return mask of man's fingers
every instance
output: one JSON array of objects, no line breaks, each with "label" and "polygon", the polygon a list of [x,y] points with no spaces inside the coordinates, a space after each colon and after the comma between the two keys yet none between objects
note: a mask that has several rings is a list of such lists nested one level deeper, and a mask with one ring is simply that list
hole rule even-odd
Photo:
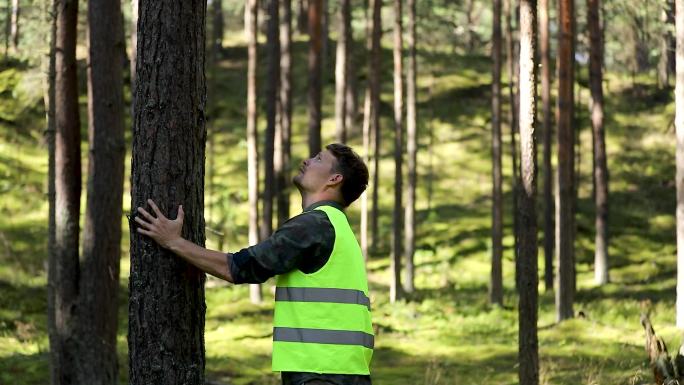
[{"label": "man's fingers", "polygon": [[183,207],[181,204],[179,207],[177,218],[178,221],[183,222],[184,218],[184,214]]},{"label": "man's fingers", "polygon": [[148,229],[152,224],[146,221],[141,218],[136,216],[135,219],[135,220],[138,224],[142,226],[146,229]]},{"label": "man's fingers", "polygon": [[137,227],[137,232],[140,233],[144,235],[151,236],[152,234],[152,232],[139,227],[138,229]]},{"label": "man's fingers", "polygon": [[162,213],[155,203],[155,202],[150,199],[148,199],[148,203],[151,207],[157,216],[157,218],[162,218],[166,219],[166,218]]},{"label": "man's fingers", "polygon": [[154,217],[144,209],[142,207],[138,207],[137,210],[140,214],[144,216],[148,221],[153,222],[157,219]]}]

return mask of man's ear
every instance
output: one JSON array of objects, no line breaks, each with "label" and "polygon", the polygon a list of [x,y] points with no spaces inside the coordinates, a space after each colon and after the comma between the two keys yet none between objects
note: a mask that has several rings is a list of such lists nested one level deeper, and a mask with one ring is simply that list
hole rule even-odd
[{"label": "man's ear", "polygon": [[333,174],[329,179],[328,184],[334,187],[342,183],[343,179],[343,175],[341,174]]}]

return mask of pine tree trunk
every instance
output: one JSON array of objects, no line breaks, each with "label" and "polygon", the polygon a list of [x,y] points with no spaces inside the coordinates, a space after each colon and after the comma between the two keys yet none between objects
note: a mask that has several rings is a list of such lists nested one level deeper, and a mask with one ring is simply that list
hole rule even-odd
[{"label": "pine tree trunk", "polygon": [[304,35],[308,33],[308,0],[298,0],[298,8],[297,27],[300,34]]},{"label": "pine tree trunk", "polygon": [[[372,54],[373,38],[373,24],[374,20],[372,17],[374,4],[370,1],[366,1],[364,10],[365,18],[365,47],[368,54],[366,63],[368,74],[364,95],[363,117],[362,128],[364,155],[364,162],[370,166],[371,158],[371,149],[372,141],[371,134],[372,96],[374,59]],[[370,187],[374,188],[374,184],[365,190],[361,196],[360,241],[360,245],[365,259],[367,260],[369,256],[369,248],[368,223],[369,219],[368,196]]]},{"label": "pine tree trunk", "polygon": [[[259,214],[258,207],[259,191],[258,187],[259,179],[258,167],[257,106],[257,89],[256,76],[257,68],[258,4],[258,0],[249,0],[245,8],[245,31],[248,47],[247,92],[247,118],[248,176],[249,224],[249,245],[256,245],[259,241]],[[262,298],[260,285],[252,284],[250,288],[250,298],[253,303],[260,303]]]},{"label": "pine tree trunk", "polygon": [[402,196],[403,186],[402,166],[403,162],[403,72],[402,53],[403,49],[402,0],[394,0],[394,46],[393,53],[394,69],[393,73],[394,81],[394,159],[395,166],[394,201],[392,228],[392,264],[393,277],[390,290],[390,301],[394,302],[403,297],[401,281],[401,274],[403,214]]},{"label": "pine tree trunk", "polygon": [[217,54],[221,53],[223,47],[224,23],[223,17],[222,0],[212,0],[212,38],[213,42],[212,47],[213,51]]},{"label": "pine tree trunk", "polygon": [[406,195],[407,199],[405,210],[404,235],[405,272],[404,291],[410,294],[415,291],[414,276],[415,231],[416,227],[415,220],[415,210],[417,173],[416,169],[417,159],[417,131],[416,96],[416,75],[417,71],[416,58],[416,0],[408,0],[407,4],[409,14],[408,37],[408,63],[406,79],[407,87],[407,141],[406,145],[407,153],[407,166],[408,182]]},{"label": "pine tree trunk", "polygon": [[675,10],[676,26],[676,71],[675,94],[675,105],[676,113],[675,118],[676,140],[676,186],[677,204],[676,208],[677,234],[677,288],[676,311],[676,326],[680,329],[684,328],[684,0],[676,0]]},{"label": "pine tree trunk", "polygon": [[81,364],[78,384],[113,385],[118,384],[117,347],[118,305],[121,231],[125,145],[124,141],[122,56],[123,44],[123,31],[120,3],[106,0],[90,0],[88,4],[89,44],[88,86],[89,153],[86,215],[83,238],[78,319],[79,353]]},{"label": "pine tree trunk", "polygon": [[521,385],[539,385],[538,339],[537,334],[538,292],[536,197],[537,191],[536,114],[536,49],[537,7],[536,0],[520,0],[520,121],[521,187],[519,197],[520,252],[519,315],[519,380]]},{"label": "pine tree trunk", "polygon": [[591,95],[591,115],[594,143],[594,171],[596,212],[595,265],[595,282],[600,285],[608,283],[609,279],[608,230],[608,176],[605,137],[605,131],[603,125],[603,93],[602,84],[603,80],[602,71],[603,54],[601,40],[602,36],[600,20],[600,0],[587,0],[588,19],[590,38],[590,73]]},{"label": "pine tree trunk", "polygon": [[55,245],[55,261],[49,264],[54,268],[50,272],[48,287],[54,306],[54,326],[50,328],[54,333],[50,337],[51,364],[53,377],[52,385],[76,383],[78,372],[78,358],[75,344],[78,339],[76,334],[79,268],[79,223],[81,183],[80,132],[77,79],[76,46],[76,35],[78,8],[78,2],[74,0],[57,1],[56,23],[55,68],[56,72],[55,85],[55,127],[56,131],[55,152],[55,198],[56,202]]},{"label": "pine tree trunk", "polygon": [[17,52],[19,44],[19,19],[20,11],[19,0],[12,0],[11,19],[11,30],[10,32],[11,36],[12,46],[15,52]]},{"label": "pine tree trunk", "polygon": [[492,63],[493,61],[492,80],[492,193],[492,258],[489,300],[491,304],[503,305],[502,258],[503,217],[502,170],[501,125],[501,20],[501,0],[494,0],[493,5]]},{"label": "pine tree trunk", "polygon": [[292,81],[291,66],[291,35],[292,37],[291,24],[292,15],[291,8],[291,0],[281,0],[280,37],[280,94],[279,105],[280,112],[278,116],[279,120],[279,134],[276,139],[276,143],[280,143],[279,155],[276,159],[276,181],[278,220],[278,228],[289,218],[289,208],[290,204],[289,195],[289,186],[288,179],[290,167],[290,160],[292,109],[292,92],[291,85]]},{"label": "pine tree trunk", "polygon": [[315,156],[321,149],[321,103],[322,81],[321,79],[322,67],[321,63],[322,59],[322,33],[321,29],[322,7],[322,0],[309,0],[308,16],[309,34],[310,42],[309,42],[308,65],[309,74],[308,85],[308,103],[309,117],[308,140],[309,153],[310,157]]},{"label": "pine tree trunk", "polygon": [[574,204],[574,149],[573,110],[574,98],[573,94],[574,74],[574,8],[572,0],[559,0],[559,25],[557,67],[558,75],[557,126],[558,163],[556,198],[556,228],[557,254],[555,294],[556,310],[556,320],[561,321],[573,317],[574,287],[575,274],[574,261],[574,237],[575,233]]},{"label": "pine tree trunk", "polygon": [[551,70],[549,28],[549,0],[540,0],[539,13],[541,70],[543,126],[543,154],[544,206],[544,256],[545,264],[544,279],[546,291],[553,291],[553,257],[555,240],[554,219],[553,182],[553,173],[551,161],[552,132],[551,109]]},{"label": "pine tree trunk", "polygon": [[378,195],[379,187],[379,176],[380,140],[381,136],[380,127],[380,81],[381,59],[381,39],[382,33],[381,16],[382,0],[371,0],[373,9],[372,16],[372,27],[371,58],[370,81],[371,85],[370,90],[371,112],[370,116],[371,134],[371,141],[373,149],[373,157],[372,172],[373,176],[372,187],[371,237],[371,243],[370,247],[372,251],[377,251],[379,232],[378,227],[379,205]]},{"label": "pine tree trunk", "polygon": [[[139,54],[137,67],[136,98],[146,103],[136,103],[133,134],[131,192],[131,208],[148,207],[146,199],[153,199],[168,218],[176,218],[179,205],[183,205],[185,216],[183,238],[204,246],[204,164],[206,133],[205,126],[205,33],[206,1],[180,3],[170,0],[144,0],[139,2]],[[131,260],[129,316],[129,384],[204,384],[204,329],[205,313],[204,290],[205,274],[148,238],[137,233],[131,226]]]},{"label": "pine tree trunk", "polygon": [[338,25],[339,31],[336,49],[335,78],[335,110],[336,132],[336,141],[340,143],[345,143],[347,135],[347,94],[348,78],[350,75],[348,71],[348,60],[347,55],[349,52],[347,39],[349,36],[348,28],[351,26],[350,21],[350,0],[341,0],[338,18]]}]

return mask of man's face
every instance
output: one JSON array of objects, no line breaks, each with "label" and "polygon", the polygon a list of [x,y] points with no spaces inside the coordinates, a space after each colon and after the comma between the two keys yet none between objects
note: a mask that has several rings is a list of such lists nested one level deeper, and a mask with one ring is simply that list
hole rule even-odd
[{"label": "man's face", "polygon": [[293,179],[294,184],[303,192],[309,192],[311,193],[320,191],[330,182],[334,182],[335,177],[341,175],[332,171],[336,163],[336,158],[327,150],[323,150],[313,157],[303,161],[300,167],[299,172]]}]

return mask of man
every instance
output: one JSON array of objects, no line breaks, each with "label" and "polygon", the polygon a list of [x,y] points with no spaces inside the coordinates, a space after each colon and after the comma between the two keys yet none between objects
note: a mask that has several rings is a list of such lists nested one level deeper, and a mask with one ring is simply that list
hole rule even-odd
[{"label": "man", "polygon": [[343,210],[359,197],[368,184],[368,169],[358,155],[349,146],[332,143],[314,157],[304,161],[293,181],[302,196],[303,213],[291,218],[267,240],[233,254],[205,249],[181,237],[184,215],[181,205],[176,220],[167,219],[152,200],[147,200],[156,217],[141,207],[136,210],[141,214],[134,219],[139,225],[137,231],[152,238],[159,244],[204,271],[232,283],[261,283],[276,275],[276,286],[273,343],[273,370],[282,372],[282,385],[371,385],[369,368],[374,342],[364,258]]}]

